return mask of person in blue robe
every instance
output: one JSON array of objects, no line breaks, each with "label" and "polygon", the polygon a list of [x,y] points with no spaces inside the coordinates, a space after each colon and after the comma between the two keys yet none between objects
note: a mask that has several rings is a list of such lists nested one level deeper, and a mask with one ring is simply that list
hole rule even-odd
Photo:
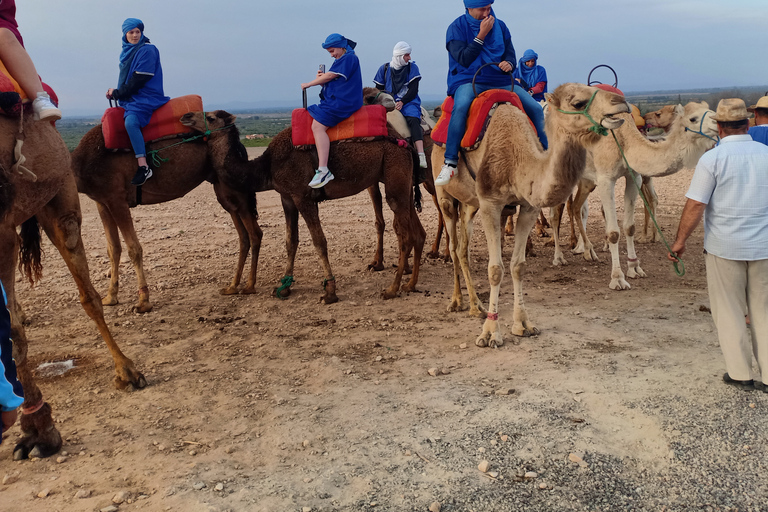
[{"label": "person in blue robe", "polygon": [[405,118],[411,134],[411,139],[419,155],[420,168],[427,169],[427,164],[423,142],[423,131],[421,127],[421,101],[419,95],[419,83],[421,79],[419,68],[411,58],[412,47],[406,41],[400,41],[395,45],[391,61],[382,65],[378,70],[373,80],[376,88],[391,95],[396,102],[395,108],[401,112]]},{"label": "person in blue robe", "polygon": [[327,166],[330,148],[330,142],[326,130],[348,118],[363,106],[362,78],[359,60],[354,51],[357,43],[335,33],[328,36],[322,46],[335,60],[330,69],[324,73],[318,71],[317,76],[313,81],[300,84],[303,90],[316,85],[322,85],[320,96],[320,103],[308,107],[309,114],[313,119],[312,130],[318,155],[319,165],[309,186],[313,188],[320,188],[335,178]]},{"label": "person in blue robe", "polygon": [[749,129],[748,134],[756,141],[768,145],[768,96],[762,96],[755,105],[751,106],[747,110],[754,113],[755,125]]},{"label": "person in blue robe", "polygon": [[[491,6],[494,0],[464,0],[465,14],[459,17],[449,26],[446,36],[446,48],[449,54],[448,89],[447,94],[455,99],[449,124],[445,149],[444,165],[435,181],[435,185],[446,185],[457,171],[459,146],[465,131],[469,109],[475,97],[472,84],[475,73],[479,71],[475,83],[478,94],[490,89],[510,89],[519,96],[525,111],[535,126],[540,142],[545,150],[548,146],[544,125],[544,119],[542,107],[518,85],[512,85],[511,73],[515,68],[517,59],[509,30],[501,20],[497,20]],[[487,63],[501,63],[497,66],[480,67]]]},{"label": "person in blue robe", "polygon": [[154,111],[171,99],[164,94],[162,69],[158,50],[144,34],[144,25],[141,20],[134,18],[127,18],[122,25],[122,51],[120,57],[117,88],[108,89],[106,98],[117,100],[119,105],[125,109],[124,117],[126,129],[137,160],[138,169],[131,183],[137,186],[141,185],[154,174],[147,162],[145,144],[141,129],[148,124]]},{"label": "person in blue robe", "polygon": [[543,94],[547,92],[547,77],[545,68],[537,64],[538,54],[533,50],[528,48],[525,52],[513,74],[514,77],[520,84],[535,100],[539,102],[545,99]]}]

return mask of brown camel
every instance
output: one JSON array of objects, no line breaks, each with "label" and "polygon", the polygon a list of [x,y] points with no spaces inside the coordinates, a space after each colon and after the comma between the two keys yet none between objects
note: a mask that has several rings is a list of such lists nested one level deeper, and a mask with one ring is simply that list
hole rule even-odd
[{"label": "brown camel", "polygon": [[[147,145],[149,150],[160,150],[158,155],[166,161],[156,168],[153,178],[141,187],[140,196],[137,187],[130,184],[136,165],[134,155],[129,152],[116,152],[106,149],[100,124],[88,132],[72,154],[72,165],[79,191],[87,195],[96,202],[106,235],[110,262],[110,286],[102,304],[110,306],[118,304],[119,267],[122,250],[118,230],[122,233],[137,275],[138,285],[138,302],[134,309],[142,314],[152,310],[143,263],[143,252],[129,210],[139,204],[156,204],[182,197],[205,181],[212,182],[217,199],[233,220],[239,239],[239,255],[234,277],[229,285],[220,292],[225,295],[237,293],[248,252],[252,249],[250,275],[245,286],[239,293],[254,293],[258,258],[262,235],[257,219],[255,194],[244,192],[241,186],[242,177],[232,173],[227,174],[230,181],[220,181],[209,162],[207,145],[202,138],[183,143],[174,138]],[[218,128],[229,129],[235,125]]]},{"label": "brown camel", "polygon": [[[460,264],[470,296],[471,313],[483,314],[469,271],[468,244],[471,236],[473,215],[479,210],[486,236],[489,254],[488,272],[491,289],[488,311],[482,333],[476,340],[477,346],[499,346],[503,344],[498,317],[498,297],[504,271],[501,256],[501,217],[503,208],[518,204],[520,211],[516,226],[515,241],[511,262],[514,293],[513,334],[520,336],[538,334],[538,330],[529,319],[524,305],[521,279],[525,258],[525,242],[542,208],[556,206],[566,201],[584,171],[588,148],[603,138],[596,132],[619,127],[624,120],[615,117],[630,110],[622,96],[582,84],[569,83],[560,86],[547,96],[550,112],[546,120],[546,129],[550,143],[548,151],[543,151],[525,113],[510,105],[500,105],[491,119],[484,138],[476,150],[467,154],[467,163],[462,158],[456,176],[446,185],[438,188],[438,194],[449,231],[453,236],[456,223],[460,225],[458,240],[461,249],[456,250],[456,237],[452,236],[451,252],[454,262],[454,290],[449,310],[464,310],[459,279]],[[443,160],[444,149],[436,149],[432,155],[434,169]],[[471,177],[468,167],[476,171],[476,180]],[[456,199],[460,202],[458,209],[454,206]]]},{"label": "brown camel", "polygon": [[[15,272],[20,250],[22,265],[29,280],[33,281],[41,277],[40,225],[63,257],[79,289],[81,303],[87,314],[96,324],[112,355],[115,366],[114,384],[121,389],[131,386],[141,388],[147,385],[145,378],[135,367],[132,361],[122,353],[113,338],[104,319],[101,301],[90,280],[85,251],[80,233],[81,215],[78,193],[70,167],[70,155],[60,135],[50,122],[34,122],[30,113],[23,115],[23,142],[22,153],[26,158],[24,166],[34,174],[21,174],[13,170],[15,144],[20,125],[18,120],[0,116],[0,190],[4,189],[0,219],[0,277],[7,291],[16,364],[25,395],[20,424],[24,436],[14,449],[14,459],[18,460],[30,457],[47,457],[57,452],[61,446],[61,438],[53,423],[51,406],[45,402],[32,374],[28,358],[28,340],[21,319],[22,313],[15,291]],[[21,236],[17,235],[16,228],[22,225]]]},{"label": "brown camel", "polygon": [[[338,301],[335,281],[327,255],[327,244],[318,215],[318,202],[354,195],[380,182],[384,182],[387,201],[394,213],[394,228],[398,237],[400,252],[399,264],[393,284],[383,292],[384,298],[392,298],[398,295],[407,257],[410,251],[414,249],[414,263],[411,278],[402,291],[415,291],[425,235],[413,205],[412,177],[418,160],[410,148],[400,146],[387,139],[364,142],[332,143],[329,164],[336,178],[320,190],[310,189],[308,185],[317,163],[316,151],[294,149],[291,137],[291,129],[287,128],[274,138],[263,155],[250,161],[237,148],[241,145],[236,131],[216,132],[209,137],[209,157],[222,180],[229,172],[242,173],[264,184],[262,190],[272,188],[280,193],[286,221],[286,246],[288,258],[282,285],[277,292],[282,296],[289,296],[298,241],[298,219],[300,213],[307,224],[324,270],[324,294],[320,299],[327,304]],[[187,113],[182,118],[182,124],[202,132],[206,125],[212,127],[231,124],[234,116],[224,111]]]}]

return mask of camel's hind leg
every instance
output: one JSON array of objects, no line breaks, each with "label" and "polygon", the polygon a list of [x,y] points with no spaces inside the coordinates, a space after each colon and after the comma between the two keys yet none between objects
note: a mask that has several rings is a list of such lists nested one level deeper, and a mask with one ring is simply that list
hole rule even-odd
[{"label": "camel's hind leg", "polygon": [[617,217],[615,202],[615,182],[611,179],[599,180],[597,187],[600,195],[602,206],[605,217],[606,241],[608,243],[611,254],[612,269],[611,274],[611,280],[608,287],[613,290],[625,290],[631,288],[621,268],[618,245],[620,234]]},{"label": "camel's hind leg", "polygon": [[467,204],[461,204],[459,209],[458,256],[470,300],[470,306],[469,315],[475,317],[482,318],[486,317],[487,313],[480,300],[477,294],[473,279],[470,272],[469,253],[469,244],[471,240],[474,226],[473,222],[478,208]]},{"label": "camel's hind leg", "polygon": [[[149,299],[149,292],[146,278],[143,266],[143,250],[138,238],[127,203],[115,202],[107,205],[111,216],[122,234],[128,249],[129,256],[134,266],[136,272],[138,284],[138,302],[134,309],[139,313],[143,313],[151,311],[153,307]],[[117,263],[112,265],[119,265],[119,260]]]},{"label": "camel's hind leg", "polygon": [[[446,261],[450,261],[450,236],[448,235],[443,213],[436,195],[431,195],[438,211],[438,226],[436,236],[431,249],[427,254],[427,258],[440,259]],[[444,230],[446,230],[446,246],[444,252],[440,253],[440,247],[442,236]]]},{"label": "camel's hind leg", "polygon": [[[313,244],[320,259],[324,274],[324,278],[323,283],[324,293],[321,297],[321,302],[328,304],[338,302],[338,298],[336,294],[336,283],[333,275],[328,256],[327,241],[321,225],[317,203],[305,201],[296,203],[299,211],[305,222],[310,232],[312,238]],[[298,234],[297,237],[295,246],[298,247]],[[293,250],[293,259],[295,259],[295,247]]]},{"label": "camel's hind leg", "polygon": [[379,271],[384,271],[383,239],[385,228],[385,220],[383,214],[383,200],[378,183],[368,188],[368,191],[373,205],[375,218],[375,224],[377,235],[377,243],[375,253],[372,261],[368,266],[368,270]]},{"label": "camel's hind leg", "polygon": [[452,297],[447,309],[450,312],[464,311],[466,308],[463,302],[463,298],[460,281],[460,262],[457,250],[457,243],[459,239],[457,235],[458,217],[458,202],[451,197],[444,193],[441,187],[437,192],[438,202],[445,221],[446,233],[449,239],[449,247],[451,258],[453,265],[453,280],[454,284]]},{"label": "camel's hind leg", "polygon": [[[408,209],[410,220],[406,225],[407,232],[405,235],[411,240],[407,244],[411,247],[405,257],[403,272],[405,273],[410,269],[410,280],[402,286],[402,291],[407,292],[412,292],[416,291],[416,285],[417,285],[421,259],[426,238],[426,233],[421,223],[417,213],[414,207],[409,207]],[[413,249],[413,267],[408,270],[408,255]]]},{"label": "camel's hind leg", "polygon": [[[528,318],[523,299],[522,284],[522,274],[525,263],[525,249],[516,243],[513,251],[513,255],[510,264],[513,281],[514,295],[514,307],[512,333],[517,336],[527,336],[539,334],[539,330]],[[529,235],[539,213],[539,209],[529,206],[521,206],[516,231],[516,242],[521,237]]]},{"label": "camel's hind leg", "polygon": [[241,280],[244,269],[245,262],[251,247],[250,241],[245,226],[239,216],[233,212],[229,212],[238,236],[239,246],[238,258],[234,275],[230,284],[226,287],[220,290],[220,295],[233,295],[239,293],[238,287]]},{"label": "camel's hind leg", "polygon": [[658,239],[658,233],[655,227],[651,221],[651,217],[654,216],[657,210],[659,200],[654,188],[652,178],[643,176],[642,179],[642,184],[641,189],[650,209],[644,205],[644,218],[643,239],[637,241],[640,243],[655,243]]},{"label": "camel's hind leg", "polygon": [[[479,211],[481,220],[485,231],[489,255],[488,272],[490,288],[490,294],[487,317],[481,334],[475,341],[476,345],[482,347],[488,346],[493,347],[500,347],[504,342],[498,323],[498,302],[500,287],[504,272],[502,258],[501,233],[501,218],[502,206],[481,199]],[[522,239],[515,237],[515,248],[524,247],[525,243],[519,243]]]},{"label": "camel's hind leg", "polygon": [[136,388],[143,388],[148,384],[143,374],[136,369],[133,362],[123,354],[111,335],[104,318],[101,300],[90,280],[89,271],[80,231],[81,219],[78,198],[73,179],[70,190],[60,192],[37,216],[48,237],[61,254],[78,287],[81,303],[88,316],[94,321],[112,356],[115,366],[114,384],[119,389],[124,389],[129,386]]},{"label": "camel's hind leg", "polygon": [[281,201],[284,213],[286,230],[285,234],[286,256],[286,265],[284,271],[284,275],[281,281],[281,285],[273,290],[273,294],[279,298],[285,298],[289,296],[291,292],[290,286],[292,285],[296,253],[298,248],[299,240],[299,230],[298,226],[299,212],[292,198],[281,195]]},{"label": "camel's hind leg", "polygon": [[642,176],[637,175],[632,178],[626,176],[626,183],[624,201],[624,229],[627,245],[627,252],[628,266],[627,277],[631,278],[646,277],[646,274],[640,266],[638,257],[634,245],[635,223],[634,219],[635,205],[638,193],[636,182],[639,187]]},{"label": "camel's hind leg", "polygon": [[567,265],[567,261],[564,256],[561,246],[559,233],[563,210],[565,205],[563,204],[550,208],[550,221],[553,231],[554,251],[553,264],[554,266]]},{"label": "camel's hind leg", "polygon": [[584,179],[578,185],[577,192],[572,202],[572,206],[573,224],[579,229],[580,239],[573,251],[574,254],[583,254],[583,258],[588,261],[599,261],[593,245],[587,236],[586,227],[586,215],[588,211],[587,200],[592,191],[596,188],[596,184],[588,180]]},{"label": "camel's hind leg", "polygon": [[110,263],[110,282],[107,294],[102,300],[102,304],[108,306],[113,306],[119,304],[118,296],[119,288],[119,267],[122,250],[117,224],[111,214],[108,207],[101,203],[96,202],[98,212],[100,216],[104,229],[107,242],[107,251]]}]

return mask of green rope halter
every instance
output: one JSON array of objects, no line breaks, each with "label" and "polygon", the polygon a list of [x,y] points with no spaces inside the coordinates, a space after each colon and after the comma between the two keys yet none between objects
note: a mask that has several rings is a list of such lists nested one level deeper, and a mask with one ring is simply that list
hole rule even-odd
[{"label": "green rope halter", "polygon": [[[648,212],[661,238],[669,253],[669,254],[673,254],[670,246],[666,240],[652,212],[649,204],[640,186],[637,182],[637,173],[629,165],[622,147],[618,140],[614,130],[610,130],[617,145],[623,160],[627,168],[631,172],[633,182],[637,188]],[[677,261],[673,263],[674,270],[679,277],[685,276],[685,267],[683,261],[679,256],[675,255]],[[679,263],[680,268],[677,267]]]},{"label": "green rope halter", "polygon": [[294,282],[294,277],[285,275],[280,282],[281,283],[279,287],[275,289],[275,294],[277,298],[281,300],[285,300],[285,297],[282,296],[282,292],[290,287]]},{"label": "green rope halter", "polygon": [[203,140],[207,141],[208,137],[214,132],[228,129],[235,126],[235,124],[230,124],[217,129],[212,130],[208,128],[207,118],[204,111],[203,116],[206,130],[202,133],[185,139],[180,142],[173,144],[154,150],[147,151],[147,156],[152,159],[152,169],[158,169],[163,163],[168,162],[171,158],[163,158],[158,154],[162,151],[179,145],[194,141],[202,138]]},{"label": "green rope halter", "polygon": [[556,109],[558,112],[571,115],[580,114],[584,115],[592,124],[589,130],[599,135],[604,136],[608,135],[608,129],[607,129],[593,119],[590,115],[588,111],[596,96],[599,90],[599,89],[595,91],[584,109],[580,111],[565,111],[561,109]]}]

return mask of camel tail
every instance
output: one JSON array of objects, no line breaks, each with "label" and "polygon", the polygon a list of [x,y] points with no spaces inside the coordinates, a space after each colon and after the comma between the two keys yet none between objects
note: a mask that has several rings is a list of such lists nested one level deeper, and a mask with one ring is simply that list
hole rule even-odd
[{"label": "camel tail", "polygon": [[413,173],[414,195],[414,205],[417,211],[420,212],[422,211],[422,207],[421,203],[422,197],[419,180],[420,168],[418,154],[416,150],[413,146],[410,146],[412,155],[413,165]]},{"label": "camel tail", "polygon": [[42,278],[42,266],[41,262],[42,258],[40,227],[36,217],[32,217],[23,223],[21,227],[20,240],[20,248],[19,271],[27,278],[31,285],[33,285]]}]

